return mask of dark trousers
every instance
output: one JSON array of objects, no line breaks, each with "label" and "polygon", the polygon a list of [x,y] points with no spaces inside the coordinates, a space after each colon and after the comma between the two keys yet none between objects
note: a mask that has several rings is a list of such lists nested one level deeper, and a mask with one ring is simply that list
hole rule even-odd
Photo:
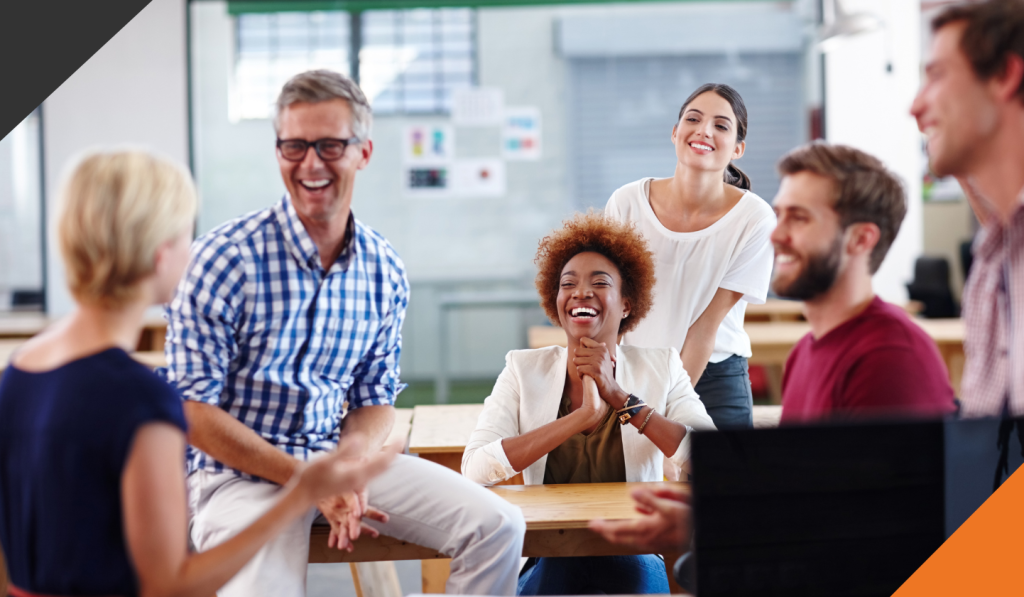
[{"label": "dark trousers", "polygon": [[748,372],[748,364],[746,359],[737,355],[733,355],[718,363],[709,363],[694,389],[699,396],[717,429],[752,428],[752,394]]},{"label": "dark trousers", "polygon": [[591,595],[606,594],[611,595],[668,594],[669,588],[664,561],[656,555],[632,555],[625,556],[559,557],[530,558],[518,581],[517,595]]}]

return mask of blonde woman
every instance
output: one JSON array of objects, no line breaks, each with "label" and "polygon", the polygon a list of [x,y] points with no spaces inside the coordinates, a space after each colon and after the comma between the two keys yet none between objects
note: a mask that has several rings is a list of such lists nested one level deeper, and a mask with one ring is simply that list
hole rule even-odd
[{"label": "blonde woman", "polygon": [[19,349],[0,381],[0,541],[7,556],[12,596],[52,595],[210,595],[231,578],[263,544],[291,521],[311,510],[317,499],[356,488],[385,468],[389,455],[383,454],[360,465],[329,456],[306,465],[281,492],[277,503],[241,533],[204,553],[190,554],[187,545],[184,463],[186,425],[180,397],[169,386],[128,355],[138,340],[146,307],[168,301],[187,262],[196,205],[195,189],[187,172],[164,160],[136,150],[92,153],[76,165],[65,186],[58,230],[68,283],[78,306],[72,314]]}]

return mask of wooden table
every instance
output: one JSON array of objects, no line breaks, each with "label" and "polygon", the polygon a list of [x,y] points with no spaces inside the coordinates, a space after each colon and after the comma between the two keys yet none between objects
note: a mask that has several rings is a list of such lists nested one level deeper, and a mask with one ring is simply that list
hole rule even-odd
[{"label": "wooden table", "polygon": [[[630,494],[635,488],[666,485],[661,483],[595,483],[566,485],[496,486],[488,489],[522,509],[527,526],[522,556],[531,557],[620,555],[648,553],[643,551],[609,543],[586,526],[591,519],[626,520],[639,517]],[[357,562],[419,559],[424,565],[423,593],[443,593],[449,559],[442,554],[418,545],[383,536],[375,540],[364,536],[357,540],[352,553],[326,548],[329,527],[313,527],[310,549],[310,563]],[[678,554],[666,554],[669,568]],[[670,484],[688,490],[688,483]],[[446,572],[443,577],[434,576],[440,571]],[[440,564],[431,570],[430,563]]]},{"label": "wooden table", "polygon": [[37,334],[53,321],[43,313],[35,312],[13,312],[9,313],[0,314],[0,338],[28,338]]},{"label": "wooden table", "polygon": [[763,304],[747,304],[745,312],[745,322],[762,321],[799,321],[804,319],[803,310],[803,302],[799,301],[776,299],[769,299]]},{"label": "wooden table", "polygon": [[[637,515],[628,496],[631,488],[621,484],[542,485],[524,486],[520,474],[490,489],[509,501],[523,508],[528,530],[523,552],[527,556],[572,555],[607,555],[631,553],[610,545],[586,529],[586,522],[594,518],[627,519]],[[483,404],[422,405],[415,406],[408,452],[460,472],[463,453],[482,410]],[[388,544],[387,550],[413,549],[415,553],[426,556],[407,559],[423,559],[424,592],[442,592],[447,575],[447,560],[438,560],[429,549]],[[779,406],[754,406],[755,427],[776,427],[782,410]],[[675,561],[675,554],[667,554],[670,563]],[[679,589],[672,580],[673,591]]]},{"label": "wooden table", "polygon": [[[812,330],[808,322],[787,322],[757,323],[745,323],[744,328],[751,340],[752,351],[751,364],[765,365],[769,372],[769,385],[774,387],[772,399],[778,396],[777,404],[781,401],[781,371],[790,353],[797,342]],[[946,319],[934,319],[910,318],[913,322],[920,326],[935,342],[946,365],[955,394],[959,395],[964,363],[963,341],[965,332],[963,320],[958,318]],[[777,372],[773,379],[772,370]]]},{"label": "wooden table", "polygon": [[431,461],[461,473],[462,456],[470,436],[483,409],[483,404],[464,404],[460,405],[421,405],[414,407],[412,424],[409,440],[409,454],[417,454],[421,458]]},{"label": "wooden table", "polygon": [[667,485],[689,489],[689,484],[679,483],[589,483],[554,485],[516,485],[496,486],[488,489],[522,509],[528,527],[522,555],[532,557],[627,555],[649,553],[645,551],[609,543],[588,528],[589,521],[594,519],[629,520],[642,516],[636,511],[631,492],[640,487],[658,487]]},{"label": "wooden table", "polygon": [[[0,314],[0,339],[26,339],[38,334],[58,319],[39,312],[15,312]],[[162,351],[165,339],[167,323],[162,315],[154,314],[146,317],[144,321],[144,326],[137,349],[141,351]]]}]

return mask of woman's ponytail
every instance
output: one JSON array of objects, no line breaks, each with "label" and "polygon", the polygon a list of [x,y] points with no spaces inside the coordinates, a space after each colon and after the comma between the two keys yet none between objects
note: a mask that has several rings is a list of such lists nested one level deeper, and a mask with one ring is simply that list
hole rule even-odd
[{"label": "woman's ponytail", "polygon": [[727,167],[724,174],[724,181],[728,184],[735,186],[743,190],[751,190],[751,182],[748,176],[734,164],[730,163]]}]

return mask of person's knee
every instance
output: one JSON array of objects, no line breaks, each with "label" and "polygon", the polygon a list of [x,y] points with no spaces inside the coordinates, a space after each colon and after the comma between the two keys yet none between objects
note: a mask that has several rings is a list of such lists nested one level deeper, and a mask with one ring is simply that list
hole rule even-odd
[{"label": "person's knee", "polygon": [[501,537],[503,541],[516,540],[521,541],[525,535],[526,529],[526,523],[520,508],[502,500],[498,500],[500,502],[499,506],[491,511],[487,525],[493,529],[491,534]]}]

